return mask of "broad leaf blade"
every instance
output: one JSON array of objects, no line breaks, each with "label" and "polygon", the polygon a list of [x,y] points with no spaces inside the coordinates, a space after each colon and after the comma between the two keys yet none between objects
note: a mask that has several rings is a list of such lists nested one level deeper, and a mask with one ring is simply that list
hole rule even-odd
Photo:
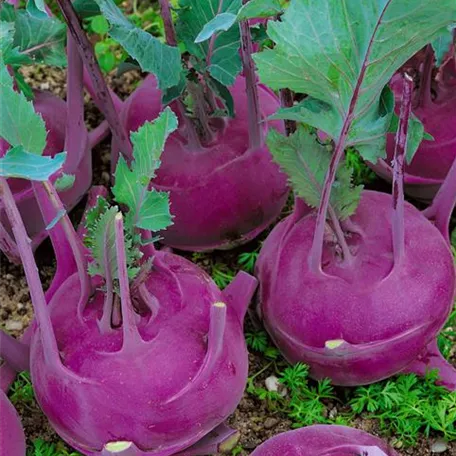
[{"label": "broad leaf blade", "polygon": [[46,7],[45,2],[44,0],[27,0],[27,3],[26,8],[29,13],[34,16],[38,18],[43,18],[47,17]]},{"label": "broad leaf blade", "polygon": [[[42,63],[53,66],[64,67],[67,61],[65,52],[66,34],[66,28],[64,24],[57,19],[46,16],[45,18],[35,17],[29,14],[25,11],[18,11],[15,23],[16,30],[14,40],[14,44],[19,50],[22,55],[29,57],[32,61]],[[15,64],[15,62],[10,63]]]},{"label": "broad leaf blade", "polygon": [[[297,195],[303,199],[310,206],[315,208],[319,207],[323,185],[332,154],[327,147],[318,143],[315,137],[306,131],[304,127],[299,126],[296,132],[288,137],[283,136],[274,130],[270,131],[267,138],[267,144],[272,154],[274,159],[288,176],[291,184]],[[330,203],[339,219],[345,219],[354,213],[359,202],[363,186],[353,186],[351,182],[351,171],[342,164],[338,171],[332,193]]]},{"label": "broad leaf blade", "polygon": [[164,44],[150,34],[137,27],[126,18],[121,11],[112,0],[96,0],[102,13],[111,25],[109,33],[112,38],[121,44],[133,59],[137,60],[143,71],[152,73],[157,76],[159,88],[163,90],[174,86],[178,84],[181,77],[182,68],[179,49]]},{"label": "broad leaf blade", "polygon": [[205,41],[209,39],[218,32],[222,31],[226,31],[230,29],[236,21],[237,17],[235,14],[229,13],[221,13],[214,17],[212,20],[205,24],[202,30],[195,39],[195,43],[200,43]]},{"label": "broad leaf blade", "polygon": [[171,225],[172,223],[172,218],[169,207],[169,194],[165,192],[148,191],[140,209],[136,226],[139,228],[149,230],[155,232],[159,231]]},{"label": "broad leaf blade", "polygon": [[344,146],[356,145],[364,157],[372,161],[384,155],[385,138],[391,119],[393,108],[390,102],[387,111],[382,104],[384,88],[397,69],[426,44],[441,34],[456,17],[456,2],[449,0],[434,2],[427,0],[377,0],[360,4],[358,0],[293,0],[283,16],[281,22],[271,22],[268,27],[268,35],[276,44],[275,48],[255,55],[261,80],[274,89],[286,88],[309,95],[311,99],[328,106],[330,110],[322,121],[319,113],[306,112],[305,121],[316,128],[326,127],[326,131],[337,143],[341,136],[344,124],[349,127]]},{"label": "broad leaf blade", "polygon": [[434,52],[436,60],[436,67],[440,67],[443,62],[445,58],[448,54],[453,41],[453,35],[452,28],[447,30],[438,37],[432,42],[432,45]]},{"label": "broad leaf blade", "polygon": [[[116,181],[112,190],[117,202],[126,205],[129,210],[126,226],[142,228],[151,226],[154,228],[145,228],[151,230],[157,228],[157,230],[166,228],[171,222],[171,218],[166,216],[165,212],[169,214],[169,210],[164,210],[165,199],[168,204],[167,197],[151,196],[151,194],[161,195],[157,192],[147,190],[153,177],[160,164],[160,157],[168,137],[177,127],[177,118],[170,108],[166,108],[154,122],[147,122],[136,132],[131,135],[133,146],[133,161],[130,169],[122,156],[119,160],[115,174]],[[156,209],[160,212],[154,217],[151,211]],[[158,229],[159,223],[164,223]]]},{"label": "broad leaf blade", "polygon": [[283,10],[282,6],[279,0],[250,0],[249,2],[243,5],[238,14],[238,20],[243,20],[257,18],[266,18],[280,14]]},{"label": "broad leaf blade", "polygon": [[222,5],[222,9],[219,12],[219,0],[181,0],[176,29],[178,36],[184,43],[189,52],[203,62],[209,61],[208,70],[212,76],[224,85],[232,85],[242,68],[239,52],[240,44],[240,33],[238,27],[231,27],[228,31],[218,34],[213,44],[212,52],[209,41],[194,43],[197,37],[206,25],[212,21],[218,14],[225,13],[229,13],[236,16],[242,4],[242,0],[225,0]]},{"label": "broad leaf blade", "polygon": [[27,100],[23,94],[13,90],[13,81],[5,65],[0,60],[0,137],[4,139],[13,147],[22,146],[26,151],[34,154],[41,155],[46,145],[46,138],[47,134],[44,121],[41,116],[34,111],[33,104]]},{"label": "broad leaf blade", "polygon": [[47,181],[51,176],[62,168],[66,158],[66,153],[64,152],[57,154],[53,157],[45,156],[29,153],[21,146],[16,146],[9,150],[4,157],[0,158],[0,176],[8,178],[20,178],[35,181]]}]

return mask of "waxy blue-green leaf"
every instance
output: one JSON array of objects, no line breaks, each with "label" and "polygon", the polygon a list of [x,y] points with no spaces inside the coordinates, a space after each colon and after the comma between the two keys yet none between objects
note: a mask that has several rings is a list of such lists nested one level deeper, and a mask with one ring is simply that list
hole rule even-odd
[{"label": "waxy blue-green leaf", "polygon": [[254,55],[262,82],[274,89],[286,88],[309,95],[307,103],[311,105],[311,109],[306,105],[300,106],[303,121],[329,134],[342,147],[355,146],[366,160],[374,162],[385,155],[385,137],[391,121],[394,105],[391,95],[383,90],[397,69],[425,45],[439,36],[456,18],[456,2],[452,0],[433,1],[429,0],[375,0],[371,1],[347,0],[292,0],[289,7],[282,16],[282,20],[269,23],[268,34],[275,44],[274,48]]},{"label": "waxy blue-green leaf", "polygon": [[73,6],[76,11],[78,15],[82,19],[86,19],[91,17],[96,16],[101,14],[100,9],[96,1],[97,0],[76,0],[73,2]]},{"label": "waxy blue-green leaf", "polygon": [[240,33],[238,27],[231,27],[228,31],[219,33],[211,39],[198,43],[194,43],[197,37],[207,24],[211,22],[218,15],[226,12],[236,16],[242,4],[241,0],[201,0],[181,0],[176,29],[179,39],[183,41],[188,51],[206,65],[210,74],[222,84],[226,86],[232,85],[242,68],[241,60],[239,55],[240,43]]},{"label": "waxy blue-green leaf", "polygon": [[[287,137],[282,135],[275,130],[270,130],[267,139],[267,144],[274,160],[289,177],[289,181],[296,194],[310,206],[315,208],[319,208],[324,181],[331,158],[331,153],[327,146],[319,144],[316,137],[312,135],[302,126],[298,126],[297,132]],[[330,199],[330,206],[339,220],[345,219],[354,213],[358,205],[363,186],[352,186],[352,171],[342,163],[339,167]]]},{"label": "waxy blue-green leaf", "polygon": [[433,48],[436,60],[436,66],[439,67],[443,62],[445,58],[448,54],[450,50],[451,45],[453,41],[453,34],[452,27],[451,27],[443,33],[432,42],[432,48]]},{"label": "waxy blue-green leaf", "polygon": [[28,101],[25,96],[21,93],[16,92],[13,88],[13,81],[4,63],[0,59],[0,137],[6,140],[12,147],[21,146],[28,152],[39,155],[43,153],[46,143],[47,134],[44,121],[40,114],[36,113],[32,103]]},{"label": "waxy blue-green leaf", "polygon": [[60,177],[55,180],[54,187],[55,187],[57,191],[61,192],[66,191],[72,188],[75,182],[75,175],[73,174],[69,174],[63,173]]},{"label": "waxy blue-green leaf", "polygon": [[235,14],[229,13],[222,13],[215,16],[210,22],[206,23],[201,31],[195,39],[195,43],[200,43],[205,41],[209,39],[218,32],[222,31],[226,31],[230,29],[236,21],[237,17]]},{"label": "waxy blue-green leaf", "polygon": [[133,160],[130,167],[121,156],[115,172],[115,184],[112,190],[117,202],[126,205],[129,210],[125,225],[155,231],[162,230],[172,223],[169,207],[168,195],[152,190],[148,190],[149,184],[160,164],[160,157],[168,137],[177,127],[177,118],[170,108],[166,108],[155,121],[145,123],[138,131],[131,134],[131,139],[133,146]]},{"label": "waxy blue-green leaf", "polygon": [[37,18],[43,18],[47,17],[46,7],[45,2],[44,0],[27,0],[27,4],[26,6],[27,12],[28,12],[33,16]]},{"label": "waxy blue-green leaf", "polygon": [[13,178],[20,178],[35,181],[47,181],[53,174],[61,169],[66,159],[66,153],[64,152],[57,154],[53,157],[39,155],[27,152],[22,146],[17,146],[12,148],[6,153],[4,157],[0,158],[0,177]]},{"label": "waxy blue-green leaf", "polygon": [[280,0],[251,0],[243,5],[238,14],[238,20],[244,20],[256,18],[266,18],[274,16],[280,14],[283,10]]},{"label": "waxy blue-green leaf", "polygon": [[113,0],[96,0],[102,13],[108,21],[111,27],[109,31],[109,35],[120,44],[122,45],[132,58],[136,60],[144,71],[152,73],[157,77],[159,88],[163,90],[174,86],[178,84],[181,77],[182,68],[179,49],[164,44],[156,38],[136,26],[127,19],[116,5]]}]

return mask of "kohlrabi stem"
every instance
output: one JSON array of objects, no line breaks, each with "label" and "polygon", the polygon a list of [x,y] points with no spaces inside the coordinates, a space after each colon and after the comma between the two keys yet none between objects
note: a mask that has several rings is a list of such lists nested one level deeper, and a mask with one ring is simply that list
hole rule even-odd
[{"label": "kohlrabi stem", "polygon": [[342,228],[336,213],[330,205],[328,208],[328,213],[331,221],[331,225],[334,232],[336,236],[338,243],[342,250],[344,263],[348,264],[352,264],[353,260],[353,257],[351,253],[348,245],[345,238],[344,232]]},{"label": "kohlrabi stem", "polygon": [[76,12],[70,0],[57,0],[57,1],[68,27],[68,29],[74,39],[81,57],[88,71],[91,80],[96,90],[96,95],[99,102],[99,107],[109,124],[116,143],[120,150],[115,152],[116,157],[121,152],[127,160],[132,157],[132,148],[125,130],[120,121],[118,114],[116,110],[107,85],[97,61],[92,45],[82,27]]},{"label": "kohlrabi stem", "polygon": [[167,44],[171,46],[177,46],[177,42],[175,30],[172,18],[171,9],[170,10],[169,0],[159,0],[161,15],[164,25],[165,35]]},{"label": "kohlrabi stem", "polygon": [[123,219],[122,213],[118,213],[115,217],[115,240],[119,283],[121,304],[123,337],[122,351],[129,351],[143,342],[135,322],[135,315],[132,304],[130,294],[125,245]]},{"label": "kohlrabi stem", "polygon": [[[67,241],[75,260],[77,270],[81,289],[78,304],[78,316],[82,322],[83,311],[89,299],[91,288],[89,276],[87,271],[88,267],[87,260],[85,253],[84,247],[73,226],[66,212],[59,221],[65,233]],[[55,214],[66,211],[54,186],[49,182],[37,183],[33,182],[34,191],[39,192],[38,186],[40,185],[45,191],[49,201],[54,209]],[[39,203],[42,211],[43,209],[41,203]],[[41,198],[37,197],[39,202]]]},{"label": "kohlrabi stem", "polygon": [[215,135],[210,125],[210,118],[207,111],[207,104],[206,102],[202,84],[199,83],[189,82],[188,87],[189,92],[191,93],[194,101],[194,113],[199,122],[199,126],[201,130],[202,143],[205,145],[211,144],[214,140]]},{"label": "kohlrabi stem", "polygon": [[[211,63],[211,60],[215,43],[215,42],[217,38],[217,33],[213,33],[210,39],[208,46],[208,50],[206,58],[206,66],[209,67]],[[216,15],[218,15],[222,12],[223,6],[223,0],[219,0],[218,6],[217,10]]]},{"label": "kohlrabi stem", "polygon": [[399,264],[403,259],[405,247],[404,206],[404,164],[406,152],[409,120],[411,113],[412,96],[413,86],[413,78],[405,72],[403,80],[403,86],[401,106],[399,124],[395,140],[396,143],[394,152],[393,165],[393,190],[392,194],[393,198],[392,235],[393,241],[394,265]]},{"label": "kohlrabi stem", "polygon": [[18,372],[23,371],[29,370],[30,347],[27,345],[22,343],[18,340],[6,333],[2,330],[0,330],[0,357],[5,361],[14,369]]},{"label": "kohlrabi stem", "polygon": [[100,143],[109,136],[110,130],[109,125],[106,120],[104,120],[95,128],[89,132],[89,146],[91,149],[98,145]]},{"label": "kohlrabi stem", "polygon": [[452,213],[456,205],[456,159],[455,159],[445,179],[433,201],[433,203],[423,213],[427,218],[435,221],[435,224],[450,246],[449,229],[449,225]]},{"label": "kohlrabi stem", "polygon": [[153,295],[150,293],[145,283],[144,282],[139,285],[138,289],[138,293],[144,303],[150,311],[151,313],[152,318],[155,318],[157,315],[160,307],[158,299]]},{"label": "kohlrabi stem", "polygon": [[[258,92],[257,80],[254,63],[252,57],[253,50],[249,24],[248,20],[240,21],[241,43],[241,55],[246,85],[247,100],[248,106],[249,147],[252,149],[260,148],[263,144],[263,140]],[[242,3],[247,3],[245,0]]]},{"label": "kohlrabi stem", "polygon": [[31,246],[31,241],[28,235],[11,191],[5,178],[0,178],[0,196],[2,197],[6,213],[8,217],[16,242],[28,284],[35,315],[38,325],[43,346],[44,355],[47,362],[55,368],[60,367],[60,362],[59,353],[52,325],[38,271],[34,258]]},{"label": "kohlrabi stem", "polygon": [[432,103],[432,98],[431,91],[432,79],[434,64],[434,52],[432,47],[429,43],[426,48],[424,61],[423,68],[421,69],[419,90],[417,92],[417,98],[415,102],[415,107],[419,107],[428,106]]},{"label": "kohlrabi stem", "polygon": [[[176,102],[179,113],[184,123],[187,136],[187,140],[191,150],[200,150],[202,147],[199,137],[194,124],[187,114],[185,106],[181,98],[177,98]],[[161,15],[164,24],[166,43],[171,46],[177,46],[177,40],[170,7],[169,0],[159,0]]]},{"label": "kohlrabi stem", "polygon": [[[101,319],[98,322],[98,326],[102,334],[106,334],[112,331],[112,321],[114,304],[113,279],[110,267],[106,267],[104,271],[105,273],[105,278],[106,290],[104,298],[104,302]],[[109,242],[104,238],[103,246],[104,244],[103,255],[103,263],[108,266],[110,262],[109,253],[109,249],[107,246]],[[109,229],[105,231],[109,233]]]},{"label": "kohlrabi stem", "polygon": [[340,456],[344,453],[349,454],[364,456],[389,456],[377,446],[363,446],[355,444],[344,444],[332,448],[315,456]]},{"label": "kohlrabi stem", "polygon": [[76,169],[80,159],[81,155],[85,153],[87,145],[81,144],[86,135],[86,127],[84,121],[83,79],[83,67],[82,60],[78,52],[77,47],[69,31],[67,33],[67,56],[68,60],[67,75],[67,94],[66,99],[67,117],[65,139],[65,144],[64,148],[67,153],[67,159],[63,169]]},{"label": "kohlrabi stem", "polygon": [[[280,89],[279,93],[281,105],[282,108],[288,108],[293,107],[294,101],[293,92],[289,89]],[[286,130],[288,136],[296,131],[296,122],[292,120],[285,120],[284,122]]]}]

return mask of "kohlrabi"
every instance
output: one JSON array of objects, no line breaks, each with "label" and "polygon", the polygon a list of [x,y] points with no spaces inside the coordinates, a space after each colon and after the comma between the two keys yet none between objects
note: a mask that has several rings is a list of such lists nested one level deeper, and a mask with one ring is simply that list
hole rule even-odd
[{"label": "kohlrabi", "polygon": [[[251,39],[247,19],[237,21],[237,14],[242,5],[241,0],[183,0],[177,12],[178,17],[175,30],[167,0],[160,1],[168,45],[164,45],[154,37],[130,23],[111,0],[96,0],[103,14],[111,25],[110,35],[121,44],[146,72],[152,73],[130,97],[120,112],[121,131],[113,141],[114,163],[117,151],[129,153],[118,141],[124,131],[134,131],[146,121],[155,118],[164,105],[169,105],[179,118],[179,129],[172,134],[164,150],[162,166],[152,184],[158,190],[170,192],[170,199],[174,217],[174,225],[162,233],[164,244],[188,250],[226,249],[248,241],[257,235],[277,218],[287,198],[288,190],[285,177],[272,160],[264,139],[271,126],[282,131],[282,122],[266,120],[279,108],[279,100],[272,91],[257,83],[251,53]],[[68,0],[58,0],[66,9],[70,8]],[[186,50],[181,56],[177,43]]]},{"label": "kohlrabi", "polygon": [[360,430],[348,427],[335,425],[315,425],[280,434],[270,439],[264,443],[253,452],[252,456],[348,456],[397,456],[397,453],[388,445],[380,439]]},{"label": "kohlrabi", "polygon": [[26,448],[25,437],[19,415],[4,392],[0,389],[0,451],[3,456],[26,456]]},{"label": "kohlrabi", "polygon": [[[422,123],[426,132],[434,138],[425,139],[420,145],[411,162],[406,164],[404,172],[405,191],[412,196],[424,200],[430,200],[436,193],[446,176],[453,162],[456,158],[456,68],[455,45],[452,41],[452,35],[450,31],[446,30],[444,35],[436,43],[442,42],[443,50],[439,50],[436,46],[427,45],[425,49],[412,59],[409,66],[416,76],[415,79],[412,111]],[[389,134],[387,140],[387,159],[381,159],[372,167],[379,175],[391,181],[393,174],[391,163],[395,146],[393,134]],[[389,84],[395,95],[396,105],[399,110],[400,90],[400,75],[396,75]]]},{"label": "kohlrabi", "polygon": [[[276,226],[262,247],[256,270],[260,283],[259,310],[269,333],[289,361],[309,363],[314,378],[328,377],[339,385],[358,385],[377,381],[407,368],[422,371],[426,368],[439,366],[443,384],[456,389],[455,372],[441,358],[435,346],[435,338],[452,309],[455,287],[455,269],[448,242],[448,220],[456,199],[456,161],[433,205],[424,215],[403,199],[403,169],[409,131],[416,135],[416,122],[411,122],[412,81],[407,73],[402,78],[402,102],[394,161],[393,195],[363,190],[351,184],[351,171],[343,164],[342,156],[347,147],[355,147],[364,158],[373,162],[384,155],[386,136],[392,124],[395,99],[386,85],[399,67],[456,19],[456,4],[451,0],[437,4],[431,1],[390,0],[366,4],[360,9],[358,1],[322,1],[292,0],[281,21],[268,24],[268,33],[276,46],[255,56],[262,81],[274,89],[286,88],[308,95],[298,105],[280,111],[275,117],[292,119],[307,124],[288,137],[270,131],[268,144],[275,159],[287,173],[298,198],[294,213]],[[318,139],[317,130],[325,132],[332,141],[324,145]],[[302,200],[316,209],[310,213],[303,211]],[[427,219],[435,219],[437,227]]]},{"label": "kohlrabi", "polygon": [[[82,81],[82,64],[70,40],[68,44],[69,59],[67,77],[67,98],[66,102],[50,93],[39,91],[32,91],[24,81],[19,71],[20,65],[38,62],[61,66],[66,64],[65,47],[65,26],[55,18],[47,17],[37,17],[24,10],[15,9],[12,5],[4,3],[0,6],[0,25],[2,34],[1,53],[1,67],[0,96],[2,100],[0,111],[0,156],[4,156],[10,146],[14,147],[24,142],[28,152],[51,157],[63,150],[67,151],[68,155],[63,171],[67,175],[56,183],[66,208],[70,209],[83,197],[91,182],[92,171],[90,149],[104,133],[103,129],[95,131],[90,137],[84,124]],[[22,179],[10,179],[9,184],[22,215],[34,249],[47,235],[35,197],[30,183]],[[13,261],[19,261],[19,256],[2,203],[0,203],[0,249]],[[26,96],[33,98],[33,107],[26,103]],[[34,111],[41,113],[41,119],[35,117]],[[33,129],[34,123],[42,126],[38,129]],[[58,176],[54,176],[51,180],[55,181]]]},{"label": "kohlrabi", "polygon": [[[166,139],[177,127],[177,117],[168,108],[152,123],[148,122],[131,135],[132,155],[130,165],[120,156],[115,173],[115,183],[112,189],[116,202],[126,213],[100,196],[85,217],[84,246],[73,228],[53,186],[48,180],[52,172],[49,167],[58,165],[59,155],[49,165],[42,156],[32,169],[26,167],[31,154],[10,150],[0,162],[5,175],[18,175],[12,159],[22,159],[21,176],[44,182],[32,182],[50,230],[60,229],[66,236],[65,253],[73,258],[74,272],[57,288],[47,306],[23,223],[6,179],[0,178],[2,197],[22,259],[34,307],[37,324],[31,342],[30,365],[34,390],[39,404],[60,436],[84,455],[170,455],[183,451],[183,455],[204,455],[235,445],[239,435],[222,423],[235,410],[246,384],[248,362],[242,327],[245,311],[256,286],[256,280],[244,272],[222,293],[206,273],[190,262],[169,252],[155,250],[153,233],[166,228],[171,222],[168,193],[147,189],[158,168]],[[15,355],[9,350],[2,357],[10,359]]]}]

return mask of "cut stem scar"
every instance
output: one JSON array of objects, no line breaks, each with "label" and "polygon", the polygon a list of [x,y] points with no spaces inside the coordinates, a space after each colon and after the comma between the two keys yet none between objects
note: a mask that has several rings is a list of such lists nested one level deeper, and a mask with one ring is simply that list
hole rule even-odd
[{"label": "cut stem scar", "polygon": [[403,80],[403,86],[402,99],[399,124],[395,140],[396,144],[394,152],[393,167],[393,206],[392,229],[394,260],[394,265],[397,265],[403,259],[405,247],[404,207],[404,164],[407,145],[409,120],[411,113],[413,82],[412,77],[405,72]]}]

